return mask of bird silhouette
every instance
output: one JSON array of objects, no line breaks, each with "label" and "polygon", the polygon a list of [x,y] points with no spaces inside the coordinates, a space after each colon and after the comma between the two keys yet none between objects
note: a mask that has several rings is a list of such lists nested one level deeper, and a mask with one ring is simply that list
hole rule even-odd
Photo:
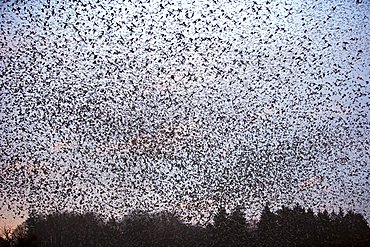
[{"label": "bird silhouette", "polygon": [[0,143],[0,214],[5,215],[3,210],[24,214],[33,209],[48,211],[55,209],[127,213],[131,208],[153,210],[176,207],[184,217],[191,216],[202,222],[209,220],[198,215],[226,199],[232,202],[239,201],[253,209],[270,200],[275,206],[301,201],[310,206],[337,204],[350,208],[358,206],[369,215],[370,209],[367,202],[369,165],[369,54],[367,6],[360,1],[339,3],[305,0],[300,3],[285,1],[254,1],[236,4],[230,1],[187,1],[183,3],[135,1],[99,1],[64,1],[32,3],[14,1],[4,2],[0,8],[0,72],[1,76]]}]

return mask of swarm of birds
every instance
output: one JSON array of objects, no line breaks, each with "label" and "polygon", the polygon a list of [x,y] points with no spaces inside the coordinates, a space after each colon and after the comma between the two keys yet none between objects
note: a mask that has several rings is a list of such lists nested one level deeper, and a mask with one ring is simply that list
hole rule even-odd
[{"label": "swarm of birds", "polygon": [[109,212],[121,216],[133,209],[154,210],[179,209],[187,220],[207,220],[211,209],[219,205],[244,205],[250,215],[254,215],[268,201],[277,207],[298,202],[316,208],[343,206],[370,215],[370,154],[369,126],[370,60],[370,5],[368,1],[240,1],[124,1],[82,0],[78,1],[45,0],[41,1],[4,1],[0,5],[0,95],[0,212],[4,218],[11,211],[18,217],[33,209],[41,211],[62,210]]}]

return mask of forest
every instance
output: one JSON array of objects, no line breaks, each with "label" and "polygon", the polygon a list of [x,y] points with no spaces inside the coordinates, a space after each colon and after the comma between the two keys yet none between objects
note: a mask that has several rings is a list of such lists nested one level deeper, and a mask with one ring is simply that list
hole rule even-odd
[{"label": "forest", "polygon": [[132,247],[149,246],[209,247],[275,246],[370,246],[370,229],[368,223],[363,215],[351,211],[345,212],[341,209],[336,212],[321,211],[316,213],[311,209],[307,209],[297,204],[293,208],[285,206],[274,212],[267,203],[262,210],[258,223],[246,219],[243,207],[237,207],[230,211],[221,206],[213,217],[212,222],[204,226],[188,224],[184,223],[177,213],[166,211],[152,213],[141,211],[136,211],[118,220],[114,218],[107,219],[95,213],[57,212],[46,214],[31,212],[25,222],[12,231],[4,227],[0,241],[0,247],[43,246],[47,247],[82,246],[90,247],[128,246]]}]

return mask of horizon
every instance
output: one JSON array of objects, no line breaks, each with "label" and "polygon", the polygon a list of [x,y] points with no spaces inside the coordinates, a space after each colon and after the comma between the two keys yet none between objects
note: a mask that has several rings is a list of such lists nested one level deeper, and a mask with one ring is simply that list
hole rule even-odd
[{"label": "horizon", "polygon": [[[248,209],[242,208],[238,206],[231,208],[226,205],[219,205],[215,208],[208,207],[208,218],[196,221],[194,218],[190,220],[180,210],[172,209],[153,211],[137,210],[133,209],[128,213],[124,215],[115,215],[108,213],[89,211],[81,212],[66,210],[61,211],[39,212],[33,212],[37,215],[49,216],[54,215],[87,215],[92,214],[107,223],[111,222],[113,220],[117,222],[122,222],[135,216],[144,215],[154,217],[163,214],[169,214],[179,219],[182,224],[206,228],[214,224],[214,217],[218,214],[220,209],[225,209],[227,214],[231,214],[236,210],[241,210],[244,216],[245,222],[249,229],[257,229],[257,225],[261,218],[262,210],[257,214],[248,215]],[[334,214],[339,214],[340,208],[329,210],[325,209],[321,210],[316,210],[312,208],[308,208],[298,204],[288,206],[284,205],[279,208],[270,208],[271,204],[267,203],[262,207],[268,206],[272,213],[279,213],[283,208],[293,210],[298,206],[306,211],[312,210],[316,218],[320,212],[321,213],[327,212],[330,217]],[[18,223],[9,224],[3,223],[3,220],[0,221],[0,230],[1,228],[0,237],[4,230],[5,229],[12,231],[26,223],[29,218],[29,215],[24,215],[22,220],[16,218]],[[364,218],[369,228],[370,226],[370,222],[365,216],[360,213],[359,214]],[[350,210],[349,211],[343,210],[344,215],[350,212],[355,213],[359,213]],[[202,207],[202,212],[207,211],[207,208]]]}]

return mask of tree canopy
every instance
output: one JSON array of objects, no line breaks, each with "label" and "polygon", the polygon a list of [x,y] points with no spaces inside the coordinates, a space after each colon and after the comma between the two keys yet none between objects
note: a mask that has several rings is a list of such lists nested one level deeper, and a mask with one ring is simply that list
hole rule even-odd
[{"label": "tree canopy", "polygon": [[213,218],[213,222],[206,226],[200,226],[185,224],[176,213],[168,212],[149,213],[140,211],[136,211],[119,220],[113,218],[106,220],[94,213],[56,212],[49,214],[31,213],[26,221],[15,229],[12,234],[5,234],[0,240],[0,247],[45,246],[55,247],[62,246],[131,246],[201,246],[224,247],[255,246],[370,246],[370,229],[366,220],[361,214],[350,211],[345,213],[341,209],[337,212],[328,213],[326,210],[316,213],[297,204],[291,208],[284,206],[280,209],[273,212],[267,203],[261,213],[259,222],[253,225],[246,219],[243,208],[237,207],[230,211],[221,206]]}]

